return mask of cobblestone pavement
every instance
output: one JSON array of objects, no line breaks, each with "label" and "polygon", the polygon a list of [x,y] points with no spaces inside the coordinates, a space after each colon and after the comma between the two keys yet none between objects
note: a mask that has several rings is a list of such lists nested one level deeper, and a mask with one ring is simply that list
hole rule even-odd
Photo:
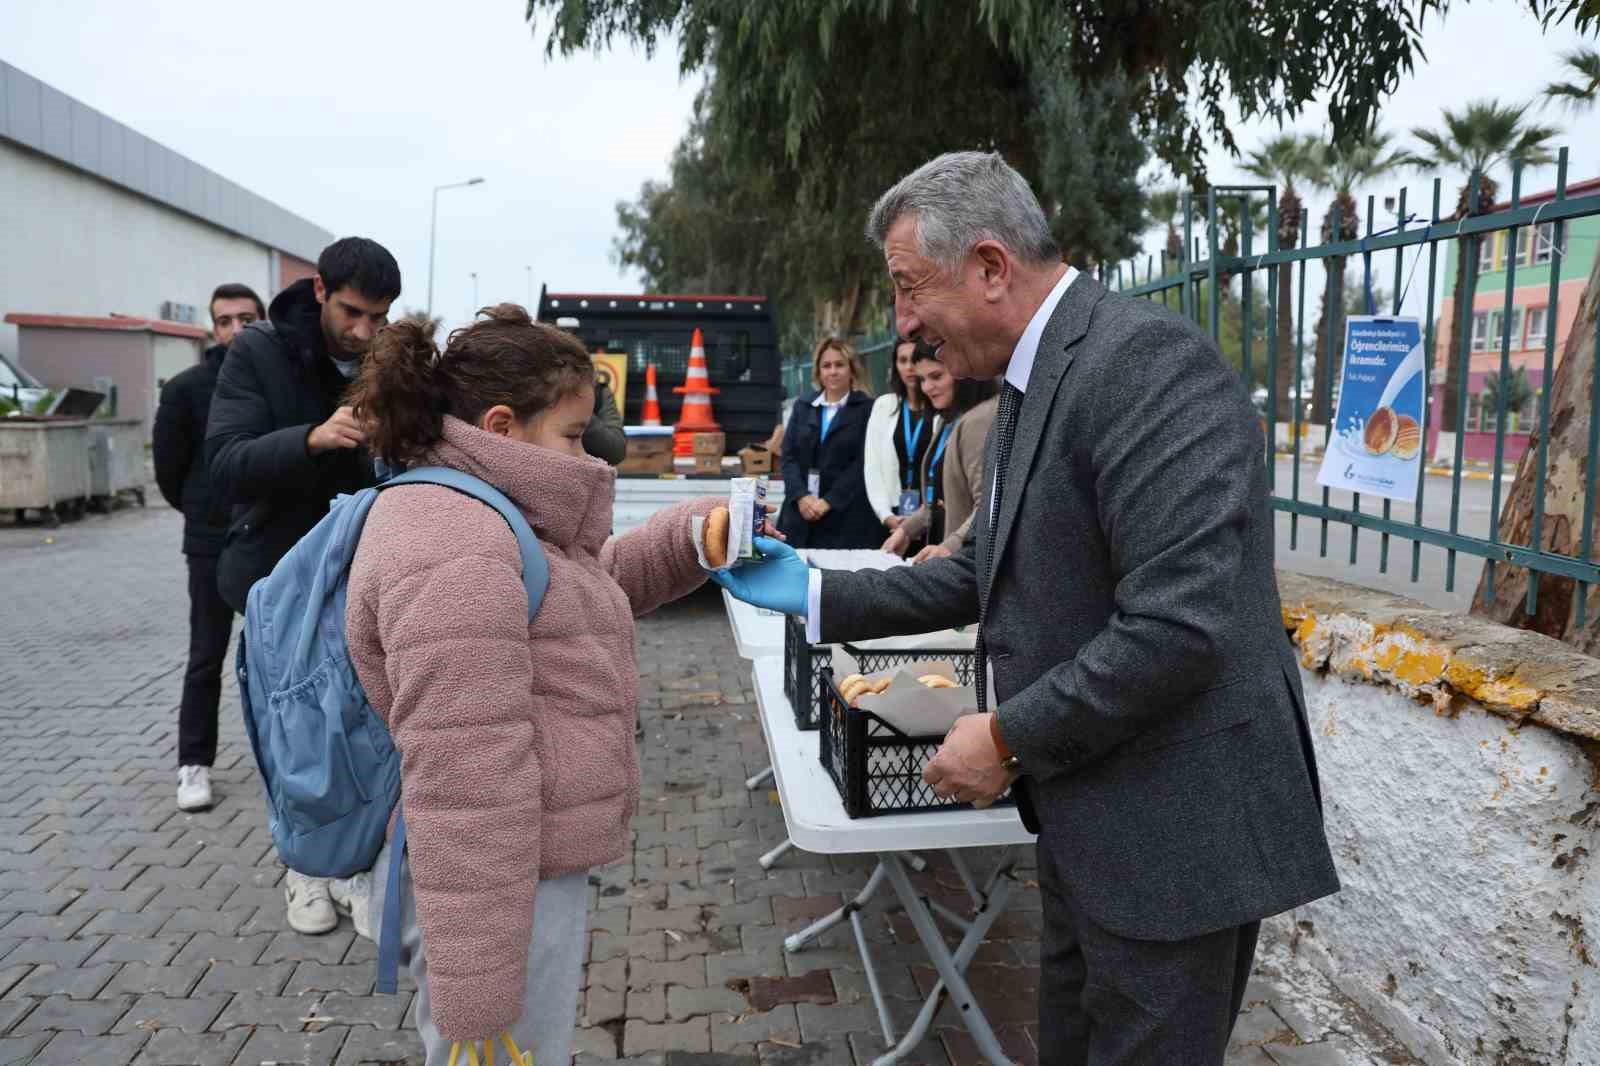
[{"label": "cobblestone pavement", "polygon": [[[342,1064],[420,1062],[410,1019],[411,993],[373,995],[373,948],[345,923],[327,937],[299,937],[285,927],[282,889],[231,681],[225,697],[215,810],[190,816],[175,810],[175,709],[186,644],[186,603],[177,514],[154,505],[53,529],[0,528],[0,1064]],[[747,666],[735,657],[719,599],[707,593],[656,614],[639,626],[644,792],[630,856],[592,874],[592,934],[577,1039],[578,1063],[626,1061],[674,1066],[855,1066],[882,1051],[860,960],[839,930],[800,954],[785,954],[781,939],[861,888],[867,862],[791,852],[772,872],[761,872],[755,857],[783,839],[782,814],[770,792],[746,792],[742,780],[766,761]],[[1328,994],[1281,953],[1265,956],[1229,1064],[1399,1062],[1328,1006]],[[1035,1048],[1036,943],[1041,917],[1029,860],[1020,897],[976,958],[971,975],[984,1009],[1019,1062],[1050,1061]],[[902,913],[868,920],[896,1024],[903,1030],[933,980]],[[946,1007],[935,1033],[909,1060],[925,1064],[974,1063],[979,1056]],[[948,863],[934,862],[920,883],[957,906],[965,899]]]}]

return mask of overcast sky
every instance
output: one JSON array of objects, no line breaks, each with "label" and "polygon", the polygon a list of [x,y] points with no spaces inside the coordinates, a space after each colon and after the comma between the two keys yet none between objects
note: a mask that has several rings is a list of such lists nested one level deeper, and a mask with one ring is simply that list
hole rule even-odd
[{"label": "overcast sky", "polygon": [[[542,43],[522,20],[523,0],[393,1],[379,5],[286,0],[256,5],[194,0],[108,4],[100,0],[7,0],[0,4],[0,55],[29,73],[336,233],[370,235],[394,251],[404,271],[403,308],[427,301],[429,208],[432,186],[482,175],[485,184],[440,194],[434,308],[451,322],[462,319],[473,303],[471,272],[478,272],[478,303],[527,298],[543,281],[558,289],[638,290],[610,260],[617,200],[634,198],[643,179],[665,177],[670,151],[684,129],[698,82],[679,79],[675,49],[650,58],[626,47],[607,55],[545,60]],[[1517,0],[1454,4],[1444,25],[1431,21],[1424,39],[1430,58],[1383,109],[1384,125],[1397,130],[1436,124],[1441,108],[1486,95],[1510,101],[1530,98],[1553,74],[1554,54],[1579,40],[1570,28],[1545,36]],[[1578,121],[1551,110],[1547,116],[1568,128],[1574,179],[1600,174],[1600,111]],[[1220,180],[1239,176],[1225,154],[1214,152],[1213,173]],[[1239,140],[1248,148],[1270,131],[1259,124],[1242,126]],[[1550,171],[1529,175],[1525,189],[1544,189],[1554,178]],[[1410,202],[1426,206],[1427,183],[1414,183]],[[1321,112],[1300,120],[1307,132],[1323,125]]]}]

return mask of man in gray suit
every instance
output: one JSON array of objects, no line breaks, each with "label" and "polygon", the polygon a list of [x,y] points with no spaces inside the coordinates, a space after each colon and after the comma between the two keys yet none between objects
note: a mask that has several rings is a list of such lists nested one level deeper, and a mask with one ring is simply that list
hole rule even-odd
[{"label": "man in gray suit", "polygon": [[1323,830],[1317,774],[1295,659],[1281,623],[1262,438],[1242,383],[1203,332],[1157,305],[1113,293],[1064,264],[1029,185],[996,154],[954,153],[930,161],[889,190],[872,210],[868,234],[886,252],[900,334],[933,344],[956,376],[1005,378],[990,445],[980,520],[958,554],[912,568],[854,573],[811,571],[783,545],[763,541],[768,560],[717,575],[738,596],[807,617],[812,640],[862,639],[979,622],[979,655],[989,662],[997,708],[960,719],[923,775],[938,793],[983,807],[1012,786],[1025,824],[1036,833],[1044,914],[1040,998],[1041,1061],[1053,1064],[1220,1064],[1252,965],[1260,919],[1337,891],[1338,882]]}]

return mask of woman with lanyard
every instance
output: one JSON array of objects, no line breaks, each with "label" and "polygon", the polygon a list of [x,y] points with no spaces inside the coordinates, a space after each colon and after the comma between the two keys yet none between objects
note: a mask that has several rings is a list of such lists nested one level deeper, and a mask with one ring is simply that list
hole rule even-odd
[{"label": "woman with lanyard", "polygon": [[781,469],[785,485],[785,501],[779,517],[779,529],[795,548],[870,548],[880,541],[883,530],[867,498],[864,473],[865,438],[871,403],[864,390],[865,372],[853,348],[838,338],[827,338],[818,345],[813,358],[813,382],[819,390],[813,399],[797,401],[785,434],[781,456]]},{"label": "woman with lanyard", "polygon": [[931,351],[919,345],[915,365],[923,391],[935,413],[930,445],[917,470],[920,506],[903,520],[882,545],[882,550],[901,555],[924,544],[938,545],[966,522],[972,509],[971,495],[959,493],[960,507],[946,507],[955,503],[946,487],[970,474],[968,467],[976,464],[981,478],[983,440],[987,433],[978,436],[976,449],[968,442],[952,451],[952,441],[974,436],[963,431],[964,415],[994,393],[993,383],[956,380]]},{"label": "woman with lanyard", "polygon": [[934,417],[923,396],[914,363],[915,342],[902,337],[896,337],[894,363],[889,372],[889,390],[875,401],[868,421],[865,445],[865,475],[868,498],[875,515],[886,529],[892,530],[919,505],[917,471],[931,441],[930,425]]}]

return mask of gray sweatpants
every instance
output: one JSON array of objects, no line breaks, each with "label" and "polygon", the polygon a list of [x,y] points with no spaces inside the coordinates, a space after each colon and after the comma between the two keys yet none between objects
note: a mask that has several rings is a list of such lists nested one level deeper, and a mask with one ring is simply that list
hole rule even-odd
[{"label": "gray sweatpants", "polygon": [[[587,933],[587,873],[580,872],[540,882],[535,902],[533,933],[528,955],[522,1017],[510,1030],[520,1050],[532,1052],[536,1066],[569,1066]],[[441,1036],[433,1023],[426,951],[417,921],[408,860],[401,869],[401,944],[399,961],[417,984],[416,1019],[426,1054],[426,1066],[447,1066],[451,1041]],[[372,871],[371,914],[375,933],[381,936],[382,910],[392,852],[386,843]],[[504,1043],[497,1045],[496,1063],[504,1060]]]}]

